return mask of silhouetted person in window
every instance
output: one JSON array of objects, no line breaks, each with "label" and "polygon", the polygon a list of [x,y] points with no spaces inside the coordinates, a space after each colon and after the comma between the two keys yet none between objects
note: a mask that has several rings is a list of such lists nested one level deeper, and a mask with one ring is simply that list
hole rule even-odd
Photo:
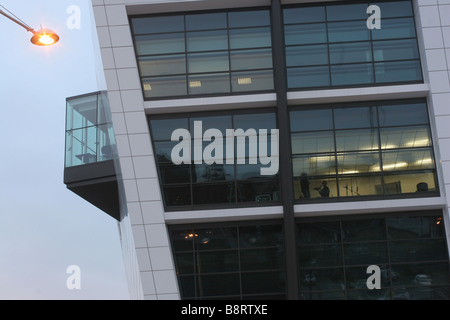
[{"label": "silhouetted person in window", "polygon": [[300,183],[301,187],[301,191],[304,197],[305,198],[310,199],[310,193],[309,189],[310,183],[307,177],[306,173],[303,172],[301,175]]},{"label": "silhouetted person in window", "polygon": [[419,182],[421,183],[418,183],[416,187],[417,189],[416,193],[417,192],[427,192],[428,190],[428,184],[424,182]]},{"label": "silhouetted person in window", "polygon": [[323,197],[329,197],[330,191],[327,185],[327,182],[325,181],[323,181],[321,187],[315,188],[314,189],[318,191],[322,198]]}]

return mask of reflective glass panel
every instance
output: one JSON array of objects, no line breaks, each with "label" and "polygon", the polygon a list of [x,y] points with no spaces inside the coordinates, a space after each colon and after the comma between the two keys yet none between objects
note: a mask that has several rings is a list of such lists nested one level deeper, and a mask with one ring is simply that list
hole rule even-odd
[{"label": "reflective glass panel", "polygon": [[270,27],[265,27],[263,28],[234,29],[229,30],[230,44],[230,49],[244,49],[248,48],[269,47],[271,46],[271,32]]},{"label": "reflective glass panel", "polygon": [[284,23],[288,24],[305,23],[320,22],[325,21],[325,7],[318,7],[291,8],[283,10]]},{"label": "reflective glass panel", "polygon": [[285,25],[285,44],[287,45],[304,44],[327,43],[326,24],[322,23],[317,24],[293,25]]},{"label": "reflective glass panel", "polygon": [[328,64],[328,47],[325,45],[307,45],[303,46],[286,47],[286,62],[288,67],[295,66],[321,65]]},{"label": "reflective glass panel", "polygon": [[227,28],[227,17],[226,13],[211,13],[205,14],[203,13],[201,14],[186,15],[186,30],[191,31],[196,30],[219,29]]},{"label": "reflective glass panel", "polygon": [[259,11],[242,11],[230,12],[228,15],[229,23],[229,27],[232,28],[253,27],[260,26],[266,26],[270,25],[270,12],[267,10],[261,10]]},{"label": "reflective glass panel", "polygon": [[143,79],[142,82],[143,84],[144,94],[146,98],[150,98],[166,96],[179,96],[187,94],[186,76],[171,76],[169,77],[159,77]]},{"label": "reflective glass panel", "polygon": [[292,68],[287,69],[288,83],[289,88],[294,88],[317,87],[324,87],[330,85],[330,81],[329,66],[324,66],[320,67],[314,67]]},{"label": "reflective glass panel", "polygon": [[187,46],[187,51],[192,52],[199,51],[220,50],[224,50],[228,49],[228,36],[226,30],[217,30],[213,31],[188,32],[186,36]]},{"label": "reflective glass panel", "polygon": [[332,84],[337,86],[341,85],[364,84],[374,83],[373,68],[372,64],[350,64],[348,65],[337,65],[331,66],[331,78]]},{"label": "reflective glass panel", "polygon": [[135,36],[136,50],[137,54],[140,55],[166,54],[173,53],[183,53],[185,50],[185,42],[184,33],[174,33],[170,34],[161,34],[137,36]]},{"label": "reflective glass panel", "polygon": [[294,132],[305,131],[328,130],[333,129],[332,109],[320,109],[318,110],[314,110],[290,111],[290,117],[291,131]]}]

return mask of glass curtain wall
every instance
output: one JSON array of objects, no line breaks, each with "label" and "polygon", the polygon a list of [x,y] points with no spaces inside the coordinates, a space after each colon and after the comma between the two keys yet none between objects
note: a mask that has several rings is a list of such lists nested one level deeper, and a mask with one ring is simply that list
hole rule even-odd
[{"label": "glass curtain wall", "polygon": [[250,92],[273,91],[274,87],[273,81],[270,15],[270,11],[266,9],[254,9],[250,10],[226,11],[178,15],[135,17],[131,19],[132,29],[145,99],[151,99],[165,97],[186,96]]},{"label": "glass curtain wall", "polygon": [[290,113],[295,197],[297,201],[324,200],[331,198],[346,198],[364,196],[382,197],[403,194],[422,196],[429,194],[438,195],[434,155],[426,101],[420,100],[372,102],[328,105],[293,108]]},{"label": "glass curtain wall", "polygon": [[[354,4],[342,4],[312,5],[297,7],[288,7],[283,10],[284,17],[285,43],[288,84],[288,89],[303,89],[350,86],[375,85],[418,82],[422,81],[422,75],[415,29],[414,15],[411,1],[394,1],[392,2],[367,2]],[[370,16],[366,12],[369,5],[377,5],[381,11],[380,29],[370,29],[367,25],[367,21]]]}]

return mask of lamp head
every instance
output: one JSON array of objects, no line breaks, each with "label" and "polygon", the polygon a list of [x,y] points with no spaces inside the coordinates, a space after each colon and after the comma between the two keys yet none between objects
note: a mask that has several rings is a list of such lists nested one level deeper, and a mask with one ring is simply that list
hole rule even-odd
[{"label": "lamp head", "polygon": [[59,41],[59,37],[56,33],[49,29],[41,29],[41,30],[33,32],[33,37],[31,38],[31,42],[36,45],[41,46],[47,46],[52,45]]}]

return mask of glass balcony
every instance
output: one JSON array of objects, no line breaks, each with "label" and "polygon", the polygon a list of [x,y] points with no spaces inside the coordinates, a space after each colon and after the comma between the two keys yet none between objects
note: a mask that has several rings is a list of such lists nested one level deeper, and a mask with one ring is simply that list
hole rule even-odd
[{"label": "glass balcony", "polygon": [[110,160],[117,158],[116,145],[111,122],[107,120],[107,111],[108,102],[106,92],[97,92],[66,99],[66,133],[65,166],[67,168]]}]

